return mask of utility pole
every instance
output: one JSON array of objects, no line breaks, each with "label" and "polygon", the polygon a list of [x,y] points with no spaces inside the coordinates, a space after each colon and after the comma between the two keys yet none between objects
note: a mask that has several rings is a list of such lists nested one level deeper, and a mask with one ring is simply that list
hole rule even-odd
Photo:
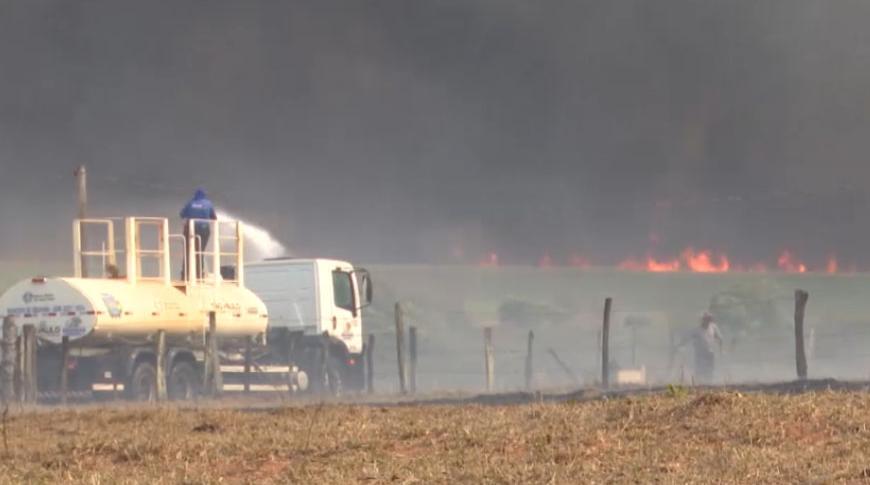
[{"label": "utility pole", "polygon": [[[75,170],[74,174],[77,180],[78,194],[78,213],[77,217],[80,219],[85,219],[87,212],[87,177],[85,165],[81,165]],[[81,277],[87,277],[87,269],[86,258],[83,253],[81,256]],[[81,243],[82,253],[86,252],[86,242],[85,231],[81,231]]]}]

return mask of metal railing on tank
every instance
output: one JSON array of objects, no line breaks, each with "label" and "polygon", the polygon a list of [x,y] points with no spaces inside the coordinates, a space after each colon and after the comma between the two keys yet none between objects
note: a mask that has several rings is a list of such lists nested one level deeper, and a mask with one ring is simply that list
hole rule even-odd
[{"label": "metal railing on tank", "polygon": [[169,250],[168,246],[169,232],[168,219],[156,217],[136,217],[127,219],[128,240],[132,239],[134,250],[132,254],[132,260],[128,260],[128,275],[130,272],[130,268],[134,268],[133,276],[135,280],[144,281],[163,282],[168,284],[171,280]]},{"label": "metal railing on tank", "polygon": [[[89,219],[75,219],[73,225],[74,263],[74,276],[81,278],[116,278],[123,277],[123,272],[118,266],[118,254],[125,255],[125,250],[116,248],[115,239],[115,223],[118,218],[91,218]],[[104,228],[96,238],[99,242],[99,250],[93,249],[94,231],[88,231],[88,227]],[[100,266],[97,271],[93,271],[92,264],[87,264],[96,258],[99,258]],[[92,244],[87,244],[89,239]]]},{"label": "metal railing on tank", "polygon": [[[243,227],[240,222],[228,220],[212,220],[192,219],[187,221],[185,242],[186,244],[185,279],[188,284],[220,286],[222,284],[244,285],[244,273],[243,264],[244,244]],[[204,240],[202,232],[197,233],[197,224],[208,224],[208,240]]]}]

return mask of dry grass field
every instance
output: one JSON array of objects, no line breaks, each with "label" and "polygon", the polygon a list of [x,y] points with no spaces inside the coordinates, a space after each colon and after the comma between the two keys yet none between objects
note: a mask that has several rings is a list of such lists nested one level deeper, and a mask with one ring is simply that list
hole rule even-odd
[{"label": "dry grass field", "polygon": [[787,395],[742,394],[731,392],[699,393],[678,391],[653,396],[568,403],[507,406],[397,406],[312,405],[259,411],[185,407],[93,408],[62,410],[11,411],[4,427],[0,481],[8,483],[624,483],[818,483],[860,481],[870,474],[870,395],[862,393],[828,392]]}]

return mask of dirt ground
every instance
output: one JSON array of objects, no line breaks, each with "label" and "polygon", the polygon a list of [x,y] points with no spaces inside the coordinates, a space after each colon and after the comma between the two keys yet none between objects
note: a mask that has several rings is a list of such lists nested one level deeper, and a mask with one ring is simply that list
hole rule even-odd
[{"label": "dirt ground", "polygon": [[688,392],[679,388],[657,395],[604,400],[498,406],[419,406],[309,405],[267,410],[242,410],[182,407],[89,407],[80,409],[27,411],[11,410],[4,420],[0,480],[5,483],[485,483],[820,483],[861,480],[870,475],[870,395],[858,392],[824,392],[789,395],[742,394],[735,392]]}]

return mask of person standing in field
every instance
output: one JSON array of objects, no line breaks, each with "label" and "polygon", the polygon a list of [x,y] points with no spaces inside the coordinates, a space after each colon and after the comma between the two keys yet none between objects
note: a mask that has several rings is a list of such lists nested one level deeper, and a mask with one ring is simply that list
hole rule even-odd
[{"label": "person standing in field", "polygon": [[693,330],[680,344],[678,348],[682,347],[691,341],[693,345],[695,363],[694,368],[695,377],[698,382],[707,384],[712,382],[715,368],[715,357],[717,346],[720,356],[722,353],[722,347],[723,343],[720,331],[709,312],[704,312],[701,318],[701,325]]},{"label": "person standing in field", "polygon": [[[183,208],[180,212],[180,216],[184,221],[183,234],[190,245],[191,238],[189,221],[194,220],[194,244],[197,257],[196,277],[202,280],[205,259],[203,252],[207,246],[210,238],[211,226],[209,221],[218,219],[213,204],[207,197],[203,189],[197,189],[193,197]],[[184,266],[182,270],[182,280],[186,279],[185,275],[189,273],[188,251],[184,252]]]}]

